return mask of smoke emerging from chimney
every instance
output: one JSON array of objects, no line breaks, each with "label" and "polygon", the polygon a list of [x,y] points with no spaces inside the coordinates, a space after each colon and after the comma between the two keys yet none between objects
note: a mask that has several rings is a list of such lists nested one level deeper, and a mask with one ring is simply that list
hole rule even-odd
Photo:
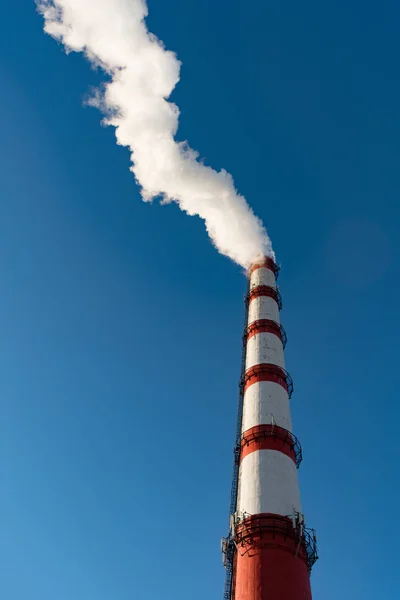
[{"label": "smoke emerging from chimney", "polygon": [[180,77],[180,63],[175,54],[165,49],[161,41],[147,30],[145,21],[148,11],[145,0],[36,0],[38,9],[45,19],[44,31],[64,45],[66,51],[83,52],[92,64],[102,68],[110,78],[92,97],[89,103],[99,108],[104,115],[104,124],[115,126],[117,143],[130,149],[132,164],[131,169],[141,190],[143,201],[149,201],[160,196],[165,204],[174,200],[188,215],[197,215],[203,219],[208,233],[217,250],[245,268],[262,255],[274,256],[270,241],[263,226],[243,197],[236,190],[232,176],[224,170],[218,172],[198,161],[198,153],[185,142],[179,142],[174,139],[178,128],[179,108],[168,100]]}]

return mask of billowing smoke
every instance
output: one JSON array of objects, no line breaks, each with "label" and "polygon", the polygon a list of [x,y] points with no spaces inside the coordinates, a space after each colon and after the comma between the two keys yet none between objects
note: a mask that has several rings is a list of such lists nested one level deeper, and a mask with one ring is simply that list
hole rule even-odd
[{"label": "billowing smoke", "polygon": [[38,10],[45,18],[45,31],[65,46],[66,51],[84,52],[91,63],[102,68],[109,76],[102,89],[96,92],[90,102],[103,112],[105,124],[115,126],[117,143],[131,150],[132,169],[144,200],[148,201],[160,196],[163,202],[175,201],[188,215],[198,215],[204,220],[208,234],[218,250],[245,268],[262,254],[273,255],[271,243],[261,222],[254,214],[244,198],[237,192],[231,175],[225,171],[218,172],[198,161],[198,154],[185,142],[177,142],[174,138],[178,128],[179,108],[167,100],[179,80],[180,63],[175,54],[165,49],[161,41],[148,31],[144,20],[148,12],[145,0],[36,0]]}]

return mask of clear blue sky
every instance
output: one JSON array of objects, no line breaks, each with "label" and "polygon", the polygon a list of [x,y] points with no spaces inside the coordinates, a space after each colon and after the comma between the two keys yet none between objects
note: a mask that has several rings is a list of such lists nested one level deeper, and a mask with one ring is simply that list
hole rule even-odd
[{"label": "clear blue sky", "polygon": [[[129,152],[115,145],[112,130],[99,127],[99,113],[81,104],[86,92],[102,78],[79,55],[68,56],[45,34],[31,0],[4,2],[0,25],[1,129],[0,186],[0,386],[1,494],[0,593],[5,600],[197,600],[222,598],[224,576],[218,544],[227,527],[245,281],[241,271],[211,247],[200,220],[183,215],[177,208],[143,205],[129,170]],[[243,0],[150,0],[149,27],[183,60],[182,79],[173,97],[182,110],[179,139],[187,139],[213,167],[229,169],[238,187],[266,223],[282,266],[283,322],[288,333],[287,364],[296,384],[292,404],[294,429],[305,450],[299,477],[307,523],[318,530],[320,557],[312,577],[315,600],[394,600],[398,586],[399,427],[398,364],[400,137],[400,9],[393,0],[279,1]]]}]

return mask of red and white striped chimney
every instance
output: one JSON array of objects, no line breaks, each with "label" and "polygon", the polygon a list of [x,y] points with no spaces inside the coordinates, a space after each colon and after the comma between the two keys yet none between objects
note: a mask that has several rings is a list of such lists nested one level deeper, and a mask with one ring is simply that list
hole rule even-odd
[{"label": "red and white striped chimney", "polygon": [[271,257],[266,257],[249,269],[249,290],[246,298],[247,316],[244,338],[244,356],[238,419],[238,438],[235,449],[235,460],[231,502],[230,535],[223,540],[224,561],[227,571],[224,599],[229,600],[311,600],[310,569],[317,558],[315,535],[306,528],[302,512],[297,473],[302,457],[300,444],[292,432],[289,399],[293,390],[292,381],[285,369],[284,354],[286,335],[280,323],[281,298],[276,283],[278,269]]}]

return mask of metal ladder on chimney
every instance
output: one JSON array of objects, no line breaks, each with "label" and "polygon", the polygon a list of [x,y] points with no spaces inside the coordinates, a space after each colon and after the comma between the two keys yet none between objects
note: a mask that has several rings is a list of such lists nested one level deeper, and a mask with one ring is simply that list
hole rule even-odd
[{"label": "metal ladder on chimney", "polygon": [[224,600],[231,600],[232,592],[233,565],[235,548],[233,536],[234,534],[232,525],[232,521],[235,517],[237,505],[239,468],[240,442],[242,423],[243,404],[244,392],[244,381],[246,362],[247,334],[249,298],[249,281],[245,297],[245,314],[244,327],[242,341],[241,372],[239,384],[239,394],[236,427],[236,434],[234,452],[234,459],[230,500],[230,530],[227,538],[223,538],[223,544],[224,564],[226,571],[223,596]]}]

